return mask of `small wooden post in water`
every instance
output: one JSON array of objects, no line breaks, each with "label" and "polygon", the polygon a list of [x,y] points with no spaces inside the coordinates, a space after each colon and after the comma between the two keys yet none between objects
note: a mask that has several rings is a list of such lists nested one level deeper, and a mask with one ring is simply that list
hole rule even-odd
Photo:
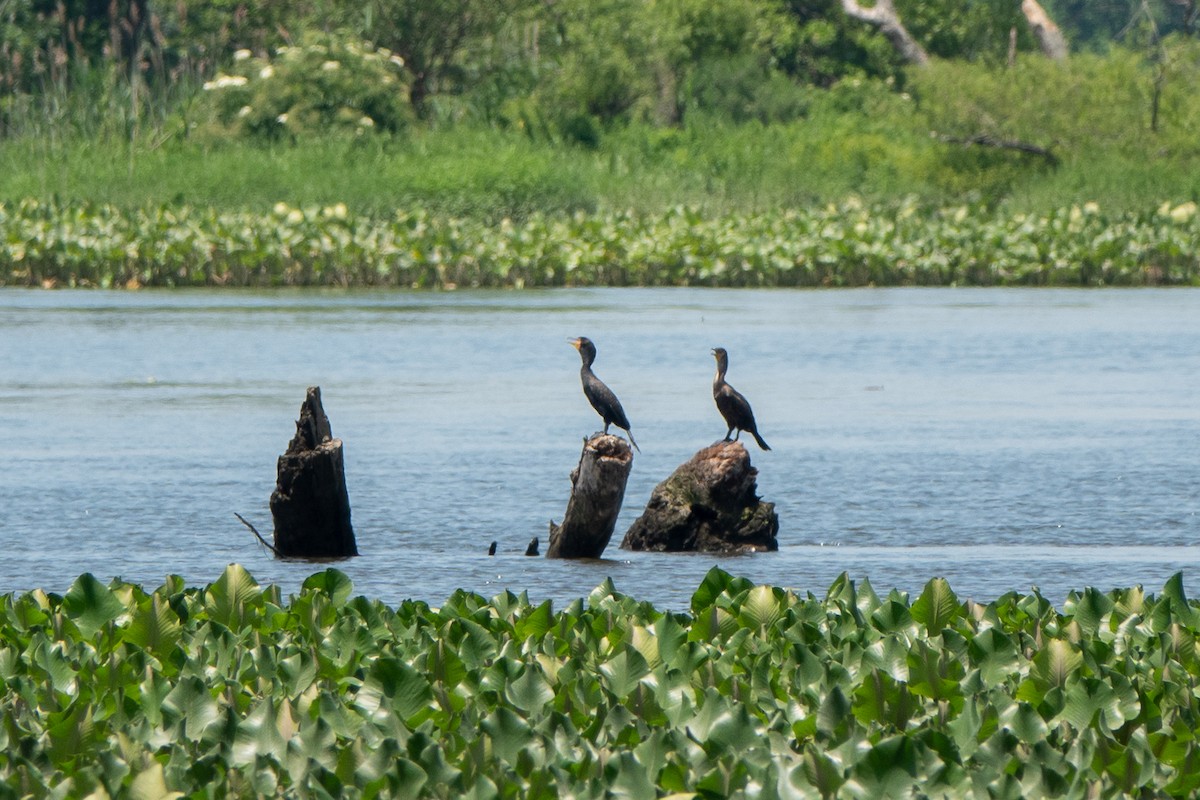
[{"label": "small wooden post in water", "polygon": [[614,531],[632,464],[633,456],[630,446],[624,439],[613,435],[598,433],[585,441],[579,464],[571,473],[572,489],[563,521],[560,526],[551,522],[546,558],[597,558],[602,555]]},{"label": "small wooden post in water", "polygon": [[286,557],[346,557],[358,554],[351,522],[351,514],[344,472],[342,441],[332,437],[330,424],[323,409],[319,387],[309,387],[296,426],[296,433],[284,454],[278,458],[277,486],[269,501],[274,523],[274,546],[278,555]]}]

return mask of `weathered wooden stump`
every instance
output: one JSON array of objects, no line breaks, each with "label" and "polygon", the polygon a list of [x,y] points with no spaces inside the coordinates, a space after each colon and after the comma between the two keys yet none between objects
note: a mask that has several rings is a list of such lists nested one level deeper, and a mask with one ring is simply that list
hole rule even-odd
[{"label": "weathered wooden stump", "polygon": [[599,558],[612,537],[620,510],[633,458],[629,444],[623,438],[599,432],[585,441],[579,464],[571,473],[572,489],[563,521],[559,526],[551,521],[546,558]]},{"label": "weathered wooden stump", "polygon": [[296,433],[285,452],[278,460],[276,488],[269,499],[274,523],[274,546],[278,555],[286,557],[346,557],[358,554],[351,522],[351,514],[344,472],[342,440],[332,438],[330,423],[323,409],[319,387],[309,387],[296,426]]},{"label": "weathered wooden stump", "polygon": [[778,517],[772,503],[762,502],[758,496],[756,484],[757,470],[751,466],[748,453],[740,442],[719,442],[700,451],[655,488],[644,512],[628,530],[621,545],[622,549],[671,552],[715,552],[726,553],[777,550]]}]

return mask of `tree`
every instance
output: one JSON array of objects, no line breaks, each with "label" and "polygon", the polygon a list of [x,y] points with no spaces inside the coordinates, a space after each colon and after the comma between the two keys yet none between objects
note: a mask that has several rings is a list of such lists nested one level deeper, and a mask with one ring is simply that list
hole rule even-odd
[{"label": "tree", "polygon": [[370,0],[362,25],[362,34],[376,45],[390,49],[401,57],[411,75],[410,101],[417,114],[423,116],[427,114],[427,99],[433,93],[442,91],[462,73],[464,51],[468,45],[498,27],[501,20],[521,4],[520,0]]}]

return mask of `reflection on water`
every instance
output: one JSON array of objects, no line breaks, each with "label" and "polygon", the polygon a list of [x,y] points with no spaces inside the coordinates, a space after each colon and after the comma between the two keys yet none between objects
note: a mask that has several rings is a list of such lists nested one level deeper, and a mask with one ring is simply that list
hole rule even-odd
[{"label": "reflection on water", "polygon": [[[714,563],[738,575],[821,594],[839,573],[915,593],[932,575],[945,575],[960,595],[984,599],[1036,586],[1058,603],[1070,588],[1142,584],[1155,592],[1177,570],[1197,594],[1200,410],[1200,291],[915,290],[755,291],[668,289],[461,293],[188,291],[139,293],[0,291],[0,449],[6,466],[0,482],[0,592],[65,588],[81,571],[156,585],[171,572],[195,584],[210,582],[233,560],[290,593],[319,565],[273,560],[233,515],[238,511],[267,532],[276,458],[287,445],[306,386],[320,385],[335,434],[345,440],[347,477],[361,557],[340,564],[361,591],[394,602],[411,596],[437,604],[458,587],[490,595],[507,590],[566,601],[586,594],[606,577],[637,598],[680,609]],[[658,481],[698,449],[725,434],[709,392],[715,345],[730,350],[729,381],[749,397],[772,453],[751,449],[763,498],[776,502],[781,519],[780,553],[734,558],[630,554],[615,547]],[[520,555],[563,511],[582,438],[600,427],[578,384],[578,356],[566,341],[583,334],[598,343],[597,373],[618,393],[640,443],[617,533],[604,561],[557,562]]]}]

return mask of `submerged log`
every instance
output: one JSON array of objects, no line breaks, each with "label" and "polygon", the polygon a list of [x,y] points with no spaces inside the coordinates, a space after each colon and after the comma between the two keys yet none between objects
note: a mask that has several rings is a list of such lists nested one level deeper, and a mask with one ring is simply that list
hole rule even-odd
[{"label": "submerged log", "polygon": [[762,502],[758,496],[756,484],[757,470],[751,466],[748,452],[739,441],[717,443],[701,450],[654,489],[644,513],[633,523],[620,546],[624,549],[669,552],[712,552],[727,553],[777,550],[778,517],[772,503]]},{"label": "submerged log", "polygon": [[333,438],[329,421],[323,409],[319,387],[309,387],[296,426],[296,433],[284,454],[278,459],[276,488],[269,501],[274,523],[274,546],[278,555],[286,557],[342,557],[358,555],[351,520],[351,513],[344,473],[343,446],[341,440]]},{"label": "submerged log", "polygon": [[614,531],[632,464],[633,455],[629,445],[623,438],[598,432],[585,442],[579,464],[571,474],[572,490],[561,526],[551,522],[546,558],[597,558],[602,555]]}]

